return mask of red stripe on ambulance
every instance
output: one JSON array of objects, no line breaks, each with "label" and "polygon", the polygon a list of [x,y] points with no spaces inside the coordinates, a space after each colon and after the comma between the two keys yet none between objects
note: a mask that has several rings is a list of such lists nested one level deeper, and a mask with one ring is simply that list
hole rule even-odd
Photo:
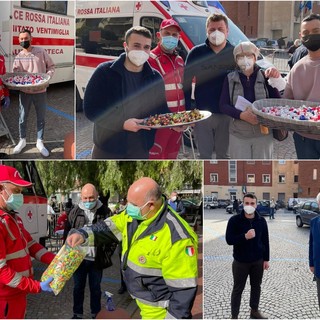
[{"label": "red stripe on ambulance", "polygon": [[[41,45],[63,46],[74,46],[75,41],[73,40],[75,39],[70,39],[52,38],[48,38],[32,37],[32,44],[36,46]],[[19,38],[18,36],[14,36],[13,39],[13,45],[19,45]]]}]

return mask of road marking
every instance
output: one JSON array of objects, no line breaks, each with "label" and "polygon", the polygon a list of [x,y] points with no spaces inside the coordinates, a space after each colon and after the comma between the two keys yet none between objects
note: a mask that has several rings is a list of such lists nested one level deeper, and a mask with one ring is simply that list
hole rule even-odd
[{"label": "road marking", "polygon": [[74,121],[74,116],[68,114],[62,111],[50,106],[47,106],[47,109],[52,112],[69,120]]}]

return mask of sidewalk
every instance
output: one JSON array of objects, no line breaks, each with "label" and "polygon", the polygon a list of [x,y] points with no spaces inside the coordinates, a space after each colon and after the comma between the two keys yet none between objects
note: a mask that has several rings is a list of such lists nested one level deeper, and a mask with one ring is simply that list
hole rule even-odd
[{"label": "sidewalk", "polygon": [[[73,303],[73,281],[71,278],[66,284],[62,291],[56,296],[50,293],[30,294],[28,297],[26,319],[70,319],[73,315],[72,309]],[[104,270],[101,285],[102,291],[107,291],[113,294],[113,300],[116,307],[125,309],[129,314],[132,319],[140,319],[140,315],[139,310],[135,302],[127,292],[121,295],[117,293],[120,286],[120,263],[117,249],[112,258],[113,264],[110,268]],[[199,274],[198,283],[199,285],[197,294],[192,311],[193,318],[199,319],[203,319],[203,273],[202,269],[203,265],[203,259],[202,255],[203,249],[202,225],[196,231],[199,237]],[[35,279],[39,280],[46,267],[47,266],[34,260],[33,264]],[[90,319],[91,315],[89,302],[90,298],[88,283],[85,294],[84,311],[84,317]],[[101,301],[102,307],[106,305],[106,299],[102,297]]]}]

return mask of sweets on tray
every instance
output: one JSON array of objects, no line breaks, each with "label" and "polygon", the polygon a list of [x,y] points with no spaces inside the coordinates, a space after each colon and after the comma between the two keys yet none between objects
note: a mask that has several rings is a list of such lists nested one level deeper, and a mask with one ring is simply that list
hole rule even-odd
[{"label": "sweets on tray", "polygon": [[9,77],[5,79],[5,83],[10,84],[8,85],[22,86],[26,86],[39,85],[44,83],[48,80],[46,78],[39,74],[26,74],[22,75],[14,75]]},{"label": "sweets on tray", "polygon": [[83,260],[86,254],[85,248],[78,246],[73,248],[65,244],[60,250],[43,274],[42,273],[41,281],[46,281],[49,277],[53,277],[53,281],[49,284],[56,296],[63,288],[65,284],[72,276]]},{"label": "sweets on tray", "polygon": [[285,106],[280,106],[262,107],[261,110],[262,112],[273,116],[280,117],[284,119],[303,121],[320,122],[320,105],[316,106],[307,106],[303,105],[299,107],[291,107],[287,105]]},{"label": "sweets on tray", "polygon": [[203,119],[204,115],[200,113],[200,111],[196,109],[189,111],[184,111],[176,113],[158,114],[160,115],[151,116],[145,119],[144,124],[144,125],[151,126],[164,126],[181,124],[193,122],[193,121]]}]

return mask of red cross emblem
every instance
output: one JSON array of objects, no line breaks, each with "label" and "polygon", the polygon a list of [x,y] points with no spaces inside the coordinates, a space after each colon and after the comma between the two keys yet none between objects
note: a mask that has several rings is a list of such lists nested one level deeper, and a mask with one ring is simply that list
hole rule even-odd
[{"label": "red cross emblem", "polygon": [[142,6],[142,3],[141,2],[137,2],[135,6],[136,10],[136,11],[140,11]]},{"label": "red cross emblem", "polygon": [[183,9],[186,10],[188,10],[188,6],[187,6],[183,4],[178,5]]},{"label": "red cross emblem", "polygon": [[29,210],[27,214],[27,215],[29,219],[29,220],[33,220],[32,219],[33,214],[31,210]]}]

